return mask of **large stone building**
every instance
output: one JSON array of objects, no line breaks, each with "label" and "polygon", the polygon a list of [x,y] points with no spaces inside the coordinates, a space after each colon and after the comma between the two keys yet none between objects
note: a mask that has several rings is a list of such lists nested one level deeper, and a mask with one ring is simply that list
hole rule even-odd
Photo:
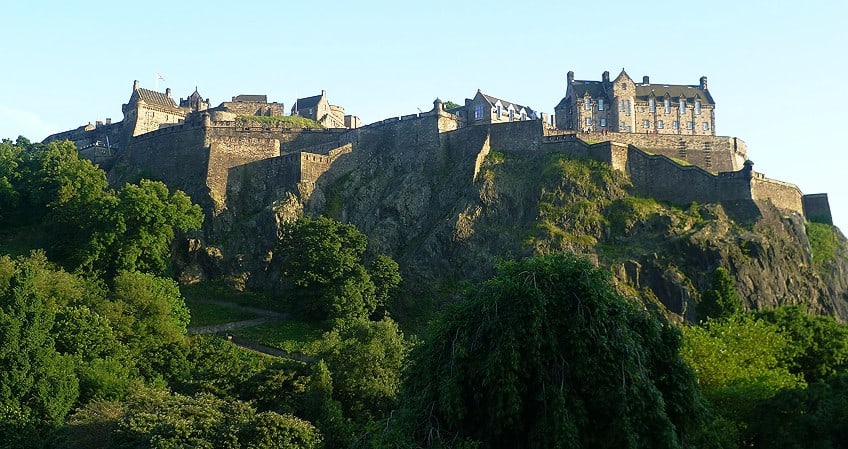
[{"label": "large stone building", "polygon": [[462,123],[471,125],[480,124],[487,124],[529,120],[534,120],[538,119],[536,112],[530,108],[484,94],[479,89],[473,99],[465,99],[465,105],[449,109],[448,112],[455,114],[459,118]]},{"label": "large stone building", "polygon": [[268,103],[267,95],[247,95],[244,94],[233,97],[231,102],[224,102],[215,109],[240,115],[263,116],[285,116],[284,104],[277,102]]},{"label": "large stone building", "polygon": [[601,81],[575,80],[572,70],[567,73],[567,88],[565,96],[555,108],[556,126],[561,129],[594,132],[606,131],[636,133],[690,135],[715,135],[715,103],[707,87],[707,76],[701,77],[698,85],[651,84],[648,76],[644,76],[641,83],[634,82],[622,68],[621,73],[612,81],[608,71],[603,72]]},{"label": "large stone building", "polygon": [[124,128],[131,132],[130,136],[134,137],[167,126],[183,122],[190,108],[180,108],[171,96],[171,89],[167,88],[164,94],[159,92],[140,87],[138,80],[133,82],[133,91],[128,102],[122,106]]},{"label": "large stone building", "polygon": [[360,120],[357,116],[346,115],[343,107],[330,104],[327,99],[326,91],[323,89],[320,95],[302,98],[298,98],[291,109],[291,115],[296,115],[314,120],[327,128],[358,128],[361,124]]}]

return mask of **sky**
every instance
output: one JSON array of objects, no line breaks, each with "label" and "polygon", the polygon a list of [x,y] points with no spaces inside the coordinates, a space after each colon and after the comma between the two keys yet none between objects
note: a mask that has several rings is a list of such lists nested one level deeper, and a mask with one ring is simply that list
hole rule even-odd
[{"label": "sky", "polygon": [[172,89],[174,98],[187,97],[196,89],[215,106],[240,94],[264,94],[290,108],[295,98],[327,93],[330,100],[366,123],[431,109],[434,98],[462,103],[478,90],[549,114],[565,94],[567,71],[574,70],[576,79],[599,80],[604,70],[614,77],[624,68],[635,81],[648,74],[652,83],[695,84],[705,74],[716,105],[716,133],[745,140],[755,170],[773,178],[796,184],[805,193],[828,193],[836,226],[848,227],[848,184],[844,170],[848,140],[841,137],[848,121],[843,103],[848,96],[848,82],[840,80],[847,71],[848,2],[842,1],[621,1],[418,1],[299,2],[255,0],[251,2],[183,1],[108,2],[37,0],[4,4],[0,26],[0,139],[24,136],[33,141],[98,120],[122,120],[121,105],[129,99],[134,79],[147,89]]}]

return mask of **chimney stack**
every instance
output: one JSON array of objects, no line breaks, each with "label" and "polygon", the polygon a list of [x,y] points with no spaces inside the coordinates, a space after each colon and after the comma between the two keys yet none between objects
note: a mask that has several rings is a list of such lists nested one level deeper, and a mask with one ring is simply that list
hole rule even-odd
[{"label": "chimney stack", "polygon": [[574,79],[574,72],[572,71],[568,71],[567,74],[567,84],[570,85],[573,83]]},{"label": "chimney stack", "polygon": [[707,90],[707,78],[706,76],[702,76],[700,79],[700,85],[701,89],[706,90]]},{"label": "chimney stack", "polygon": [[138,80],[134,80],[133,85],[133,89],[134,91],[140,88]]},{"label": "chimney stack", "polygon": [[647,76],[643,76],[643,84],[650,84],[649,77],[649,76],[645,75]]},{"label": "chimney stack", "polygon": [[166,88],[166,92],[165,92],[167,97],[170,98],[171,98],[171,88]]},{"label": "chimney stack", "polygon": [[602,75],[602,82],[607,83],[611,82],[610,81],[610,76],[609,71],[604,71]]}]

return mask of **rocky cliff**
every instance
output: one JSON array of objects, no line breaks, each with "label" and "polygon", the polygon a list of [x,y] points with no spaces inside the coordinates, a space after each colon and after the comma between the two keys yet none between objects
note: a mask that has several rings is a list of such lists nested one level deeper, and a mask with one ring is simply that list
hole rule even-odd
[{"label": "rocky cliff", "polygon": [[815,264],[802,216],[795,214],[786,215],[767,203],[694,204],[674,205],[640,197],[625,174],[601,162],[573,159],[563,154],[531,152],[517,140],[512,147],[491,151],[486,127],[468,128],[452,133],[389,126],[360,130],[343,138],[352,144],[353,151],[341,156],[316,180],[293,185],[276,185],[277,173],[283,170],[271,161],[247,165],[231,171],[225,211],[208,222],[201,264],[207,272],[232,274],[260,286],[272,286],[276,277],[273,254],[276,224],[300,214],[325,215],[354,224],[370,237],[371,252],[390,254],[399,262],[412,295],[436,295],[439,289],[461,279],[477,280],[490,275],[497,260],[551,251],[571,251],[586,255],[612,271],[622,289],[645,300],[662,304],[671,314],[693,320],[701,294],[717,266],[726,267],[737,280],[737,287],[750,308],[758,309],[781,304],[806,303],[814,310],[848,319],[848,244],[836,228],[828,228],[838,244]]}]

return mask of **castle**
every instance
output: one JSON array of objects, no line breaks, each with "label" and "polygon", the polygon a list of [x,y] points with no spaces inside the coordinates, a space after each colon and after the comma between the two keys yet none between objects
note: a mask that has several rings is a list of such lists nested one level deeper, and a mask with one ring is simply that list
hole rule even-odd
[{"label": "castle", "polygon": [[643,77],[642,83],[635,83],[622,68],[621,72],[612,82],[608,70],[603,73],[600,81],[575,80],[572,70],[567,73],[567,88],[565,96],[555,108],[556,126],[561,129],[572,130],[685,135],[715,135],[715,103],[708,89],[706,76],[701,77],[698,85],[651,84],[648,76]]},{"label": "castle", "polygon": [[[302,129],[280,124],[238,122],[239,115],[283,116],[282,103],[269,103],[264,95],[239,95],[215,108],[195,90],[187,99],[174,102],[169,88],[163,93],[143,89],[135,81],[129,101],[123,106],[124,120],[113,124],[111,120],[52,135],[44,141],[72,139],[83,156],[103,166],[113,183],[132,179],[131,172],[159,179],[186,192],[214,217],[227,209],[227,198],[248,188],[242,184],[269,191],[294,190],[306,199],[314,185],[333,166],[345,169],[341,159],[361,146],[371,146],[390,141],[398,148],[416,148],[421,151],[459,151],[474,161],[474,174],[490,151],[547,153],[556,152],[602,160],[629,174],[636,188],[648,196],[684,205],[693,201],[774,206],[788,214],[801,214],[813,220],[832,223],[827,194],[803,195],[797,186],[769,178],[753,170],[744,142],[737,138],[715,135],[715,103],[707,88],[706,76],[697,86],[651,84],[646,76],[638,85],[623,71],[612,82],[605,71],[600,82],[575,80],[569,71],[565,96],[556,107],[555,128],[549,125],[547,117],[526,107],[477,92],[465,105],[447,110],[438,98],[431,111],[391,118],[360,127],[357,118],[344,115],[344,108],[328,104],[325,94],[297,99],[291,113],[323,121],[325,129]],[[261,179],[244,175],[246,169],[263,171]],[[109,171],[116,162],[122,169]]]}]

